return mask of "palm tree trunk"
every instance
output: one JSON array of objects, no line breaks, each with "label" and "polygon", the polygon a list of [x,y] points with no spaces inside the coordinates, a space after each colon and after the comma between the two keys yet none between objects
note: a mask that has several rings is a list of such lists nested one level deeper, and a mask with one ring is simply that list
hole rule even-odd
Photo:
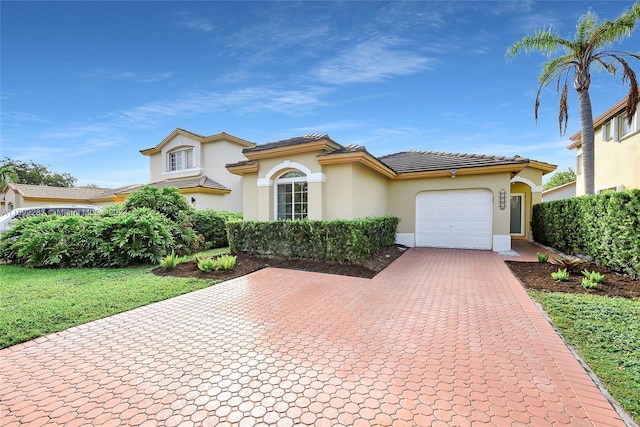
[{"label": "palm tree trunk", "polygon": [[588,88],[584,88],[578,90],[579,110],[581,122],[582,163],[582,170],[584,178],[585,194],[594,194],[594,165],[595,161],[594,144],[594,133],[592,109],[589,92]]}]

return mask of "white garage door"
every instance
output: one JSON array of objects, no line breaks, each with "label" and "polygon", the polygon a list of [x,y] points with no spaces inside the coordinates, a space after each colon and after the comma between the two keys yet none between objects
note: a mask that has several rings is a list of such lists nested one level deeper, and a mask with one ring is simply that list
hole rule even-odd
[{"label": "white garage door", "polygon": [[433,191],[419,193],[416,197],[416,246],[431,247],[477,249],[485,249],[490,250],[492,246],[492,234],[493,196],[491,191],[484,189],[471,189],[467,190]]}]

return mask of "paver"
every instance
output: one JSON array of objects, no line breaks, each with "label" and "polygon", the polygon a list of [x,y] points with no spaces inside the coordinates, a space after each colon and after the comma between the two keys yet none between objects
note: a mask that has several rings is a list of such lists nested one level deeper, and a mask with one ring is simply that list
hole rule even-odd
[{"label": "paver", "polygon": [[[389,425],[593,425],[624,426],[622,420],[526,294],[498,254],[482,251],[412,248],[373,280],[270,268],[199,291],[97,321],[0,351],[0,426],[25,424],[191,425]],[[535,259],[535,250],[523,246],[524,256]]]}]

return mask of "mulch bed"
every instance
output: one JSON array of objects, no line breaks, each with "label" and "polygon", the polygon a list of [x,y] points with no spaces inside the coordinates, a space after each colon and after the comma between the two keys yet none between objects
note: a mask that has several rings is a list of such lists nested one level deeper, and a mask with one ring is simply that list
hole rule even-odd
[{"label": "mulch bed", "polygon": [[[154,269],[153,273],[160,276],[191,277],[200,279],[220,281],[242,276],[266,267],[272,267],[317,272],[367,278],[372,278],[404,253],[407,248],[401,245],[395,245],[359,264],[335,263],[298,259],[260,257],[243,254],[237,255],[236,265],[232,271],[220,271],[204,272],[198,269],[194,261],[181,264],[171,271],[160,267]],[[557,271],[558,267],[549,263],[505,261],[511,270],[523,285],[527,289],[555,292],[590,294],[613,297],[634,298],[640,297],[640,280],[635,280],[628,275],[618,274],[596,266],[592,264],[581,264],[571,275],[567,282],[557,282],[552,279],[551,273]],[[605,282],[594,289],[586,289],[581,286],[583,268],[591,271],[595,270],[605,275]]]},{"label": "mulch bed", "polygon": [[[505,261],[509,267],[526,289],[555,292],[601,295],[611,297],[636,298],[640,297],[640,280],[634,280],[631,276],[616,273],[589,263],[581,264],[571,273],[568,282],[557,282],[551,277],[551,273],[558,271],[558,266],[548,263]],[[591,271],[595,270],[605,275],[605,282],[594,289],[585,289],[581,284],[583,276],[581,272],[585,269]]]},{"label": "mulch bed", "polygon": [[194,261],[188,262],[178,265],[172,270],[167,270],[161,267],[155,268],[152,273],[161,276],[192,277],[200,279],[225,280],[242,276],[266,267],[272,267],[342,275],[366,278],[372,278],[404,253],[407,248],[401,245],[395,245],[358,264],[354,264],[327,262],[299,259],[261,257],[238,253],[235,268],[230,271],[220,271],[204,272],[198,269]]}]

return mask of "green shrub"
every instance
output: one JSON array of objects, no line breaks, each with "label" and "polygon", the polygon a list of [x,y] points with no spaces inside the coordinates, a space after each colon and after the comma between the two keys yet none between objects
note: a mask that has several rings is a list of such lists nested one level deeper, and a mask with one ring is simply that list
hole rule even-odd
[{"label": "green shrub", "polygon": [[579,197],[538,204],[533,206],[532,228],[535,240],[540,243],[553,247],[570,254],[585,253],[592,257],[597,264],[615,271],[627,273],[636,276],[640,275],[640,190],[636,189],[624,192],[615,192],[596,195]]},{"label": "green shrub", "polygon": [[583,288],[588,289],[593,289],[597,288],[598,284],[598,283],[591,281],[589,278],[585,277],[582,280],[581,285],[582,283]]},{"label": "green shrub", "polygon": [[226,254],[220,256],[216,258],[217,264],[218,262],[219,269],[226,270],[232,270],[235,266],[237,258],[236,256]]},{"label": "green shrub", "polygon": [[317,221],[313,220],[291,221],[232,221],[228,223],[230,249],[232,253],[246,252],[250,254],[280,256],[342,262],[355,262],[363,260],[393,244],[399,219],[395,217],[379,217],[349,220]]},{"label": "green shrub", "polygon": [[186,215],[185,220],[193,229],[197,234],[201,235],[204,240],[203,249],[210,249],[224,247],[228,246],[227,229],[226,222],[242,220],[242,214],[224,211],[206,210],[192,210]]},{"label": "green shrub", "polygon": [[192,209],[184,196],[179,191],[178,187],[166,187],[159,189],[150,185],[146,185],[133,191],[124,204],[126,210],[131,211],[138,208],[146,208],[154,210],[164,215],[171,220],[177,222],[182,220],[187,212],[193,211]]},{"label": "green shrub", "polygon": [[82,217],[75,215],[60,216],[54,215],[30,217],[17,221],[13,227],[0,237],[0,257],[5,260],[35,267],[120,267],[147,263],[158,264],[165,254],[173,250],[179,253],[189,253],[197,242],[197,237],[191,229],[172,222],[160,213],[146,208],[138,208],[128,212],[121,206],[110,206],[101,213]]}]

